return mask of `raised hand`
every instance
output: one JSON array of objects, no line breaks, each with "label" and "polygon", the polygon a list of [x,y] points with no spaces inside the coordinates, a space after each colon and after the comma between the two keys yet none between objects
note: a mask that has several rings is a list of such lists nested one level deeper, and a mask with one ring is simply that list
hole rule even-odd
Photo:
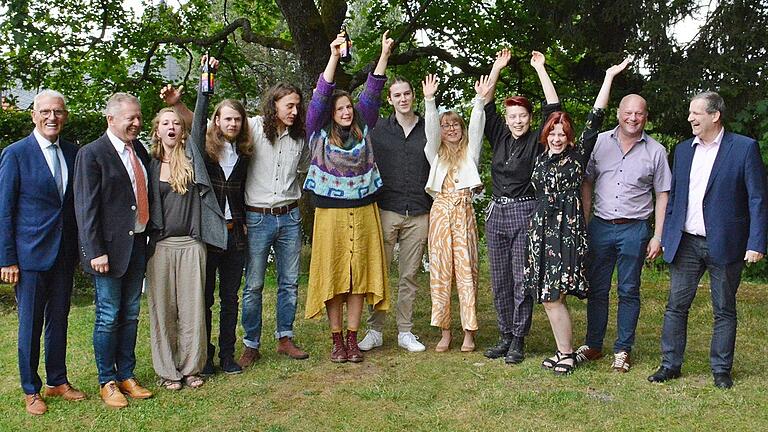
[{"label": "raised hand", "polygon": [[623,62],[617,65],[613,65],[606,70],[606,76],[614,77],[620,73],[625,70],[629,63],[633,62],[633,56],[629,55],[631,56],[627,56]]},{"label": "raised hand", "polygon": [[508,65],[511,58],[511,51],[507,47],[497,52],[497,56],[495,62],[494,60],[493,69],[499,71]]},{"label": "raised hand", "polygon": [[[216,70],[218,69],[219,61],[214,57],[210,57],[209,62],[210,65],[212,69]],[[207,56],[203,55],[201,58],[201,66],[205,64]]]},{"label": "raised hand", "polygon": [[162,88],[161,88],[159,96],[168,106],[173,106],[177,104],[180,100],[183,93],[183,86],[176,88],[171,84],[168,84]]},{"label": "raised hand", "polygon": [[422,82],[423,93],[425,99],[432,99],[434,96],[438,88],[438,80],[436,74],[428,74]]},{"label": "raised hand", "polygon": [[481,97],[485,100],[490,100],[494,87],[489,75],[484,75],[476,82],[474,87],[477,94],[477,96]]},{"label": "raised hand", "polygon": [[345,42],[344,32],[340,32],[335,39],[331,42],[330,47],[331,57],[340,58],[341,54],[341,47]]},{"label": "raised hand", "polygon": [[395,42],[393,39],[388,37],[389,32],[387,29],[382,36],[382,42],[381,55],[388,57],[391,55]]},{"label": "raised hand", "polygon": [[531,54],[531,58],[530,63],[534,68],[539,67],[543,67],[545,64],[545,57],[541,52],[537,51],[532,51]]}]

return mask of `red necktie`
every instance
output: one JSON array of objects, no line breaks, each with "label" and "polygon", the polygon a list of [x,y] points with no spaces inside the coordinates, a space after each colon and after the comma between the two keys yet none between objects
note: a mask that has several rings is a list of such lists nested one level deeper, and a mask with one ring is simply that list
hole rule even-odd
[{"label": "red necktie", "polygon": [[148,196],[147,187],[144,172],[141,164],[136,156],[131,143],[126,143],[126,149],[128,150],[130,160],[133,170],[135,179],[136,187],[135,191],[138,211],[138,223],[142,225],[146,225],[149,219]]}]

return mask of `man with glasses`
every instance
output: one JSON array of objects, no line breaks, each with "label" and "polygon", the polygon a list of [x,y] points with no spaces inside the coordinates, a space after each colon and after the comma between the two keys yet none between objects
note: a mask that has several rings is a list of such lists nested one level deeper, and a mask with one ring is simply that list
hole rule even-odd
[{"label": "man with glasses", "polygon": [[26,412],[35,415],[43,415],[48,409],[40,394],[42,381],[38,373],[40,353],[40,339],[44,327],[46,384],[43,394],[47,397],[60,396],[67,401],[77,401],[87,398],[83,392],[74,388],[68,381],[66,363],[67,330],[74,271],[77,258],[77,228],[75,220],[72,181],[77,150],[76,145],[59,138],[68,114],[63,94],[45,89],[34,98],[32,118],[36,128],[30,135],[6,148],[0,156],[0,278],[3,282],[15,285],[18,314],[18,354],[20,378],[25,397]]}]

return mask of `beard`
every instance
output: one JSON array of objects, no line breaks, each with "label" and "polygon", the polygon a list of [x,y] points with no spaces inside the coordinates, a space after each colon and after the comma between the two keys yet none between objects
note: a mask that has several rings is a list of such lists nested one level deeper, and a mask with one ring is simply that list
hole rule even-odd
[{"label": "beard", "polygon": [[237,142],[236,141],[237,139],[239,134],[237,135],[232,135],[225,132],[223,132],[222,135],[225,140],[231,143]]}]

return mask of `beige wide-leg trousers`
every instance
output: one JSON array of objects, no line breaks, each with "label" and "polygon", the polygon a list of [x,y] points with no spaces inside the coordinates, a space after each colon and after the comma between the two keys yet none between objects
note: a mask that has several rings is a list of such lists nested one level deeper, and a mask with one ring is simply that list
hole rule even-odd
[{"label": "beige wide-leg trousers", "polygon": [[157,375],[164,379],[178,381],[185,376],[200,374],[206,360],[207,348],[204,309],[204,294],[206,259],[206,248],[203,243],[190,237],[183,237],[169,237],[158,242],[154,253],[148,262],[146,275],[150,324],[150,335],[153,366]]}]

